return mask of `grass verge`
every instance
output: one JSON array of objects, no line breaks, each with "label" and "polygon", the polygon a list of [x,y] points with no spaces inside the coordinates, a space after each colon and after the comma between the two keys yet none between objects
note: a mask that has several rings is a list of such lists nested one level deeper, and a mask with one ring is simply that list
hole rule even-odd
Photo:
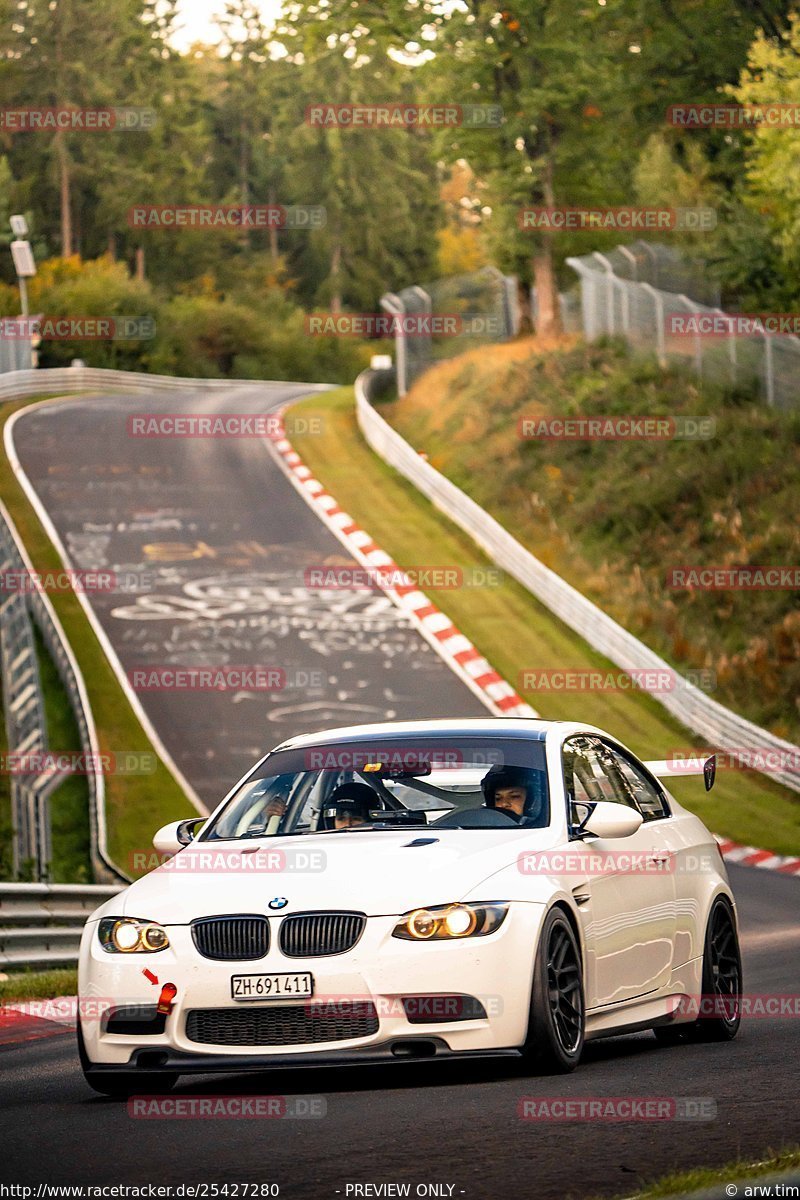
[{"label": "grass verge", "polygon": [[[85,680],[89,701],[97,724],[100,753],[112,755],[129,751],[154,754],[152,744],[132,709],[74,592],[55,592],[50,597]],[[137,874],[131,869],[132,853],[148,846],[153,832],[168,821],[192,815],[193,807],[176,781],[158,756],[154,755],[156,767],[152,774],[138,776],[109,774],[106,778],[106,801],[110,856],[128,874]],[[0,496],[8,509],[36,570],[42,573],[57,571],[62,567],[58,554],[13,473],[3,451],[0,461]],[[10,414],[39,401],[38,397],[5,404],[0,413],[0,437]]]},{"label": "grass verge", "polygon": [[683,1197],[695,1191],[728,1183],[741,1182],[740,1196],[758,1194],[744,1192],[744,1181],[790,1172],[800,1167],[800,1148],[790,1148],[777,1153],[767,1150],[763,1159],[756,1162],[740,1160],[720,1168],[698,1168],[691,1171],[671,1174],[649,1185],[634,1194],[629,1191],[625,1193],[627,1200],[658,1200],[663,1197]]},{"label": "grass verge", "polygon": [[0,979],[0,1004],[30,999],[46,999],[77,994],[77,968],[49,969],[42,972],[26,971],[10,974],[7,979]]},{"label": "grass verge", "polygon": [[[49,801],[51,832],[50,882],[92,882],[90,837],[89,789],[86,775],[70,775],[51,794]],[[34,627],[36,651],[44,700],[48,746],[56,752],[80,746],[80,734],[67,694],[39,630]]]},{"label": "grass verge", "polygon": [[[302,401],[292,411],[300,416],[321,418],[322,433],[296,435],[292,443],[312,471],[338,501],[402,567],[427,566],[492,567],[473,542],[404,479],[372,453],[360,434],[355,418],[353,389],[344,388]],[[495,586],[426,591],[504,677],[514,682],[523,665],[613,670],[609,662],[591,649],[515,582],[505,577]],[[706,794],[701,779],[674,779],[669,786],[679,801],[697,813],[716,833],[786,854],[800,853],[800,801],[789,791],[754,772],[719,771],[714,789]],[[644,759],[664,759],[671,750],[696,746],[699,740],[673,720],[655,700],[644,694],[594,691],[576,696],[556,691],[539,698],[538,708],[546,718],[581,720],[609,729]]]},{"label": "grass verge", "polygon": [[[654,357],[632,356],[621,342],[587,343],[575,339],[548,347],[528,337],[513,343],[482,347],[434,367],[420,377],[405,397],[382,406],[382,413],[407,440],[544,562],[675,667],[705,671],[714,698],[786,740],[800,741],[800,591],[793,581],[800,558],[800,526],[797,521],[797,478],[800,467],[800,413],[768,407],[746,391],[699,381],[681,367],[660,368]],[[639,428],[633,437],[559,436],[558,422],[571,418],[627,418],[631,413],[640,418],[666,418],[658,441]],[[781,581],[772,586],[685,586],[692,568],[784,567]],[[668,436],[674,418],[678,435]]]}]

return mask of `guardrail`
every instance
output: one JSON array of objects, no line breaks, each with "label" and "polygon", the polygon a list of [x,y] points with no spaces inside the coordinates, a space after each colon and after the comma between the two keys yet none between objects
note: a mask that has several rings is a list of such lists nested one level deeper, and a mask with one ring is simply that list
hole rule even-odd
[{"label": "guardrail", "polygon": [[[120,389],[126,391],[180,390],[195,391],[204,389],[219,390],[250,388],[267,384],[275,386],[290,386],[293,381],[235,380],[201,379],[155,375],[81,366],[79,367],[38,369],[13,371],[0,374],[0,401],[49,394],[57,395],[97,388]],[[309,392],[330,389],[328,384],[302,384]]]},{"label": "guardrail", "polygon": [[[674,672],[672,667],[578,591],[541,562],[471,498],[427,462],[380,416],[371,403],[372,390],[385,386],[387,373],[369,370],[356,379],[357,420],[367,443],[381,458],[418,488],[430,501],[474,540],[496,565],[508,573],[575,632],[617,666],[626,671]],[[715,748],[758,755],[762,764],[768,755],[775,761],[763,773],[800,793],[800,749],[726,708],[685,679],[679,688],[667,691],[653,691],[649,693],[686,727],[704,740],[704,744]]]},{"label": "guardrail", "polygon": [[86,919],[103,902],[119,892],[119,886],[81,885],[9,884],[0,883],[0,968],[36,967],[41,968],[77,964],[81,935]]},{"label": "guardrail", "polygon": [[[34,626],[39,630],[65,690],[78,727],[82,750],[91,768],[86,775],[89,798],[90,852],[95,879],[124,881],[128,878],[114,865],[107,851],[105,816],[105,779],[99,764],[99,743],[83,679],[49,597],[43,591],[12,592],[0,605],[0,666],[2,674],[8,747],[11,754],[31,755],[49,747],[34,636]],[[45,874],[51,855],[48,799],[66,776],[50,772],[37,775],[30,773],[10,776],[14,824],[14,869],[31,860],[40,878]],[[29,574],[34,569],[7,509],[0,503],[0,545],[4,569]]]}]

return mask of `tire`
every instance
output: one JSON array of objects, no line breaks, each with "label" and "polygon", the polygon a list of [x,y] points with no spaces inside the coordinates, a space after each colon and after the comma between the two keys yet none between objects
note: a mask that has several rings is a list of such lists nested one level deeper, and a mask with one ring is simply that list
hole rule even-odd
[{"label": "tire", "polygon": [[695,1042],[730,1041],[737,1035],[741,1018],[742,968],[735,918],[729,901],[724,897],[718,897],[712,906],[705,932],[701,985],[701,1015],[696,1021],[653,1028],[653,1034],[662,1045],[674,1045]]},{"label": "tire", "polygon": [[540,934],[535,960],[528,1031],[522,1054],[525,1065],[542,1074],[558,1074],[571,1072],[579,1063],[584,1045],[585,1011],[581,952],[573,929],[562,908],[552,908],[546,916]]},{"label": "tire", "polygon": [[77,1031],[78,1050],[82,1071],[86,1082],[92,1089],[100,1094],[117,1099],[126,1099],[134,1095],[155,1095],[166,1094],[174,1088],[179,1076],[173,1073],[123,1072],[97,1071],[88,1058],[80,1024],[78,1022]]},{"label": "tire", "polygon": [[695,1027],[695,1036],[698,1041],[712,1042],[733,1040],[737,1034],[741,1019],[742,972],[741,957],[735,919],[731,905],[726,898],[719,897],[712,906],[705,937],[702,978],[702,1005],[711,1007],[711,1014],[701,1016]]}]

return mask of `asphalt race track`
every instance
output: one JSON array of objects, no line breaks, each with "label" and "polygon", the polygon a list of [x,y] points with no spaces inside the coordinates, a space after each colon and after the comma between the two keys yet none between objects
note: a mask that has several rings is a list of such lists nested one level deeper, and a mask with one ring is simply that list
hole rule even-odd
[{"label": "asphalt race track", "polygon": [[[768,1147],[775,1149],[800,1141],[797,1019],[750,1018],[733,1044],[660,1047],[650,1033],[589,1045],[580,1068],[569,1077],[522,1078],[510,1059],[352,1069],[276,1072],[271,1076],[195,1076],[181,1081],[173,1096],[269,1096],[322,1098],[326,1115],[317,1119],[135,1119],[124,1104],[95,1096],[83,1082],[72,1033],[0,1048],[0,1179],[20,1183],[278,1183],[281,1197],[314,1200],[345,1198],[347,1184],[409,1183],[453,1185],[440,1195],[483,1200],[559,1200],[567,1195],[631,1194],[641,1180],[698,1164],[719,1165],[740,1155],[755,1159]],[[748,994],[800,993],[800,881],[749,868],[730,869],[743,927],[745,990]],[[522,1097],[646,1097],[710,1097],[718,1106],[715,1120],[619,1123],[522,1121],[517,1114]]]},{"label": "asphalt race track", "polygon": [[219,395],[132,397],[119,395],[70,400],[23,415],[15,425],[14,441],[22,466],[51,516],[75,569],[112,571],[129,592],[95,590],[91,601],[127,673],[143,668],[249,666],[278,670],[277,685],[264,690],[188,691],[141,691],[140,700],[171,754],[202,800],[212,808],[254,761],[288,735],[323,728],[397,718],[486,715],[486,707],[455,676],[383,592],[308,588],[305,571],[328,564],[356,564],[292,487],[259,439],[141,438],[127,435],[126,419],[136,413],[264,413],[305,392],[302,386],[277,385]]},{"label": "asphalt race track", "polygon": [[[749,1018],[733,1044],[660,1047],[650,1033],[592,1044],[572,1076],[525,1078],[510,1059],[184,1079],[174,1096],[311,1097],[319,1119],[134,1119],[124,1104],[95,1096],[83,1082],[71,1031],[0,1048],[0,1180],[17,1183],[166,1184],[275,1183],[283,1197],[311,1200],[399,1194],[351,1188],[371,1184],[439,1185],[427,1194],[490,1200],[557,1200],[570,1195],[631,1194],[643,1180],[699,1164],[714,1165],[800,1142],[797,1018]],[[256,442],[136,441],[124,435],[125,413],[177,408],[177,401],[101,398],[67,402],[23,417],[16,428],[16,448],[78,566],[157,571],[155,586],[131,597],[97,594],[94,604],[127,669],[143,663],[277,662],[288,671],[322,668],[327,678],[318,697],[143,694],[144,705],[167,745],[204,800],[214,800],[262,748],[294,729],[395,715],[477,714],[482,706],[378,594],[364,607],[338,611],[336,598],[303,589],[304,566],[344,554]],[[800,994],[800,880],[750,868],[730,870],[742,927],[746,995]],[[717,1105],[714,1119],[619,1122],[520,1120],[520,1102],[524,1097],[585,1099],[601,1097],[694,1098]],[[242,600],[222,646],[215,650],[213,620],[232,597]],[[227,411],[255,411],[263,392],[224,399]],[[181,409],[197,412],[221,401],[182,399]],[[302,391],[286,386],[274,390],[275,401]]]}]

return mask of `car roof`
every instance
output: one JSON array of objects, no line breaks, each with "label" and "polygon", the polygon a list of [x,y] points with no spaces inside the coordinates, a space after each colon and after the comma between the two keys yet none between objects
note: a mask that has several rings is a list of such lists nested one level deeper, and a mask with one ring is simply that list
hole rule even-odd
[{"label": "car roof", "polygon": [[[544,720],[536,718],[447,718],[411,721],[384,722],[326,729],[315,733],[295,736],[275,747],[275,751],[344,742],[377,742],[383,739],[416,736],[428,738],[464,736],[495,738],[500,737],[524,738],[529,740],[544,741],[548,732],[560,728],[566,732],[580,728],[573,722]],[[579,726],[588,730],[591,726]]]}]

